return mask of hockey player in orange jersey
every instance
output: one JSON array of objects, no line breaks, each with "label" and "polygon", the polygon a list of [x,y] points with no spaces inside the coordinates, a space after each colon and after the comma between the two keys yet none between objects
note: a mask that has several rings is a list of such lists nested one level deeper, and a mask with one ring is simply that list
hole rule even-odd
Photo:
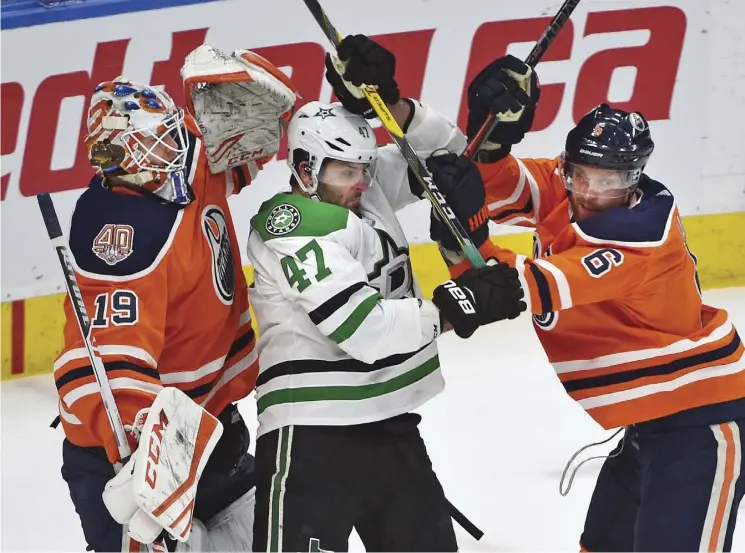
[{"label": "hockey player in orange jersey", "polygon": [[[97,174],[78,200],[71,222],[69,241],[76,274],[91,321],[92,329],[135,458],[142,425],[152,401],[164,387],[176,387],[222,423],[223,432],[199,479],[189,546],[197,550],[250,550],[254,497],[253,457],[248,454],[249,433],[234,403],[253,391],[258,371],[254,337],[240,252],[226,198],[249,184],[260,168],[277,150],[285,121],[297,97],[290,81],[266,60],[244,49],[227,56],[204,44],[188,56],[182,69],[189,116],[164,92],[119,77],[96,87],[88,109],[86,145]],[[64,433],[62,474],[68,485],[89,548],[98,551],[126,551],[133,547],[130,505],[121,505],[112,463],[121,461],[69,298],[65,303],[64,348],[53,366]],[[117,521],[129,524],[129,535]]]},{"label": "hockey player in orange jersey", "polygon": [[[473,137],[491,109],[500,120],[473,164],[467,157],[451,154],[432,157],[427,162],[435,180],[486,259],[494,258],[517,267],[531,305],[535,330],[565,390],[604,428],[626,427],[624,436],[602,467],[588,511],[580,544],[589,551],[730,551],[738,507],[745,491],[741,434],[745,429],[745,362],[741,340],[726,311],[702,304],[696,271],[696,258],[689,250],[673,192],[643,172],[654,148],[648,123],[642,114],[599,105],[583,117],[567,137],[564,153],[550,159],[520,159],[510,152],[530,128],[539,92],[537,77],[524,63],[509,55],[488,65],[469,86],[468,136]],[[489,296],[489,268],[473,269],[443,225],[434,218],[430,228],[453,274],[469,282],[477,309]],[[499,247],[488,240],[488,222],[534,228],[533,259]]]}]

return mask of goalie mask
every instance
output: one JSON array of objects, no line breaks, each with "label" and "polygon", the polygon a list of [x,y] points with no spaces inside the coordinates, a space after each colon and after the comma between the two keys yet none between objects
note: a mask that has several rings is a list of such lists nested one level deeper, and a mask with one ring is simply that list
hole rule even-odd
[{"label": "goalie mask", "polygon": [[194,118],[201,133],[211,172],[216,174],[231,168],[257,161],[265,162],[278,151],[282,133],[290,118],[297,95],[291,80],[266,59],[248,50],[236,50],[229,56],[209,45],[205,44],[198,47],[187,56],[180,72],[184,81],[187,109]]},{"label": "goalie mask", "polygon": [[[375,179],[372,170],[378,155],[378,151],[375,134],[365,118],[347,111],[339,103],[329,104],[314,101],[304,105],[293,116],[288,129],[288,151],[287,162],[300,187],[309,195],[317,198],[319,181],[330,185],[343,186],[345,182],[350,183],[359,182],[360,176],[339,174],[334,177],[335,182],[328,182],[329,175],[322,176],[324,161],[329,160],[341,161],[352,165],[347,169],[351,172],[360,167],[364,167],[365,177],[369,184]],[[304,184],[298,172],[298,167],[301,161],[307,161],[312,182],[310,186]]]},{"label": "goalie mask", "polygon": [[186,156],[189,145],[189,139],[184,124],[184,111],[178,108],[167,93],[119,77],[114,80],[99,84],[92,95],[87,116],[87,132],[85,143],[91,164],[95,167],[98,174],[105,177],[116,177],[131,184],[138,185],[165,200],[184,205],[192,200],[185,176]]}]

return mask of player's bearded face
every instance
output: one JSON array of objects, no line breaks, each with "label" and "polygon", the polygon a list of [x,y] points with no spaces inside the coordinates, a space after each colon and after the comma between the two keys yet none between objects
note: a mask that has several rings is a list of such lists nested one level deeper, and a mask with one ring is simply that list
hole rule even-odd
[{"label": "player's bearded face", "polygon": [[347,208],[357,213],[362,193],[368,189],[372,178],[369,168],[369,164],[361,163],[352,163],[335,160],[329,160],[324,165],[319,175],[318,194],[323,201]]},{"label": "player's bearded face", "polygon": [[598,212],[628,204],[633,189],[625,172],[604,169],[576,164],[567,164],[564,170],[565,180],[567,189],[570,193],[570,200],[575,220],[582,220]]}]

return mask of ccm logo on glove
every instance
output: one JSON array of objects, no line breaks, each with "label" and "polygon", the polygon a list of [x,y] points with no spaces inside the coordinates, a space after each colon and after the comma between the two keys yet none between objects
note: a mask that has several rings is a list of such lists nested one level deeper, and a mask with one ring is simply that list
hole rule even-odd
[{"label": "ccm logo on glove", "polygon": [[165,413],[162,409],[158,415],[158,423],[154,424],[150,437],[146,470],[145,479],[149,486],[154,490],[156,486],[157,474],[157,467],[160,457],[160,450],[164,431],[169,422]]}]

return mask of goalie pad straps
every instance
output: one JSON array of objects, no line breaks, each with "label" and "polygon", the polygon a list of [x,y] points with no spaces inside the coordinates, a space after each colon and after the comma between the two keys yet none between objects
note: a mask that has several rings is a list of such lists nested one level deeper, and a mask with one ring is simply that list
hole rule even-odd
[{"label": "goalie pad straps", "polygon": [[178,541],[187,541],[191,530],[193,511],[198,482],[209,457],[222,434],[222,425],[219,421],[177,388],[169,387],[160,392],[151,406],[141,434],[139,446],[123,469],[106,485],[103,495],[104,502],[112,516],[118,523],[129,525],[128,534],[141,543],[151,543],[164,528]]},{"label": "goalie pad straps", "polygon": [[266,160],[277,153],[284,128],[288,121],[297,97],[296,91],[289,78],[267,60],[248,50],[236,50],[230,56],[206,44],[198,47],[187,56],[181,71],[184,81],[187,109],[195,119],[204,143],[210,170],[214,174],[257,160]]}]

